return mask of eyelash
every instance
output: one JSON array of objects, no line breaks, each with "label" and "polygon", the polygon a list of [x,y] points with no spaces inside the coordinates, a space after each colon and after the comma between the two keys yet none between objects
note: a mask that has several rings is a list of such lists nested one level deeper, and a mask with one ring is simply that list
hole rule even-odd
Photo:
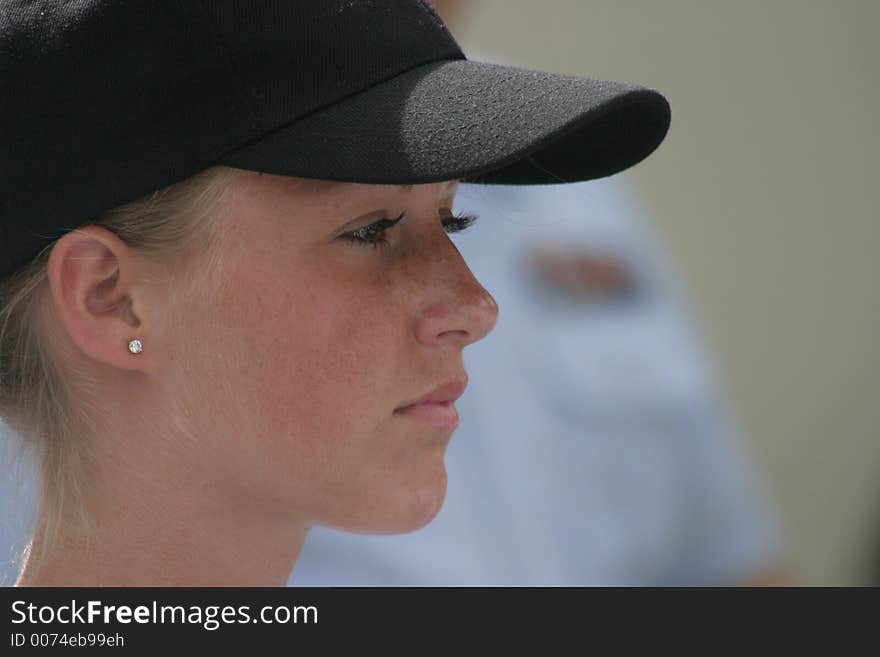
[{"label": "eyelash", "polygon": [[[405,212],[395,219],[384,218],[371,224],[341,236],[343,238],[360,246],[376,248],[384,247],[390,244],[384,235],[387,230],[395,225],[405,217]],[[454,214],[444,220],[443,225],[448,234],[460,232],[474,224],[479,216],[475,214]],[[371,234],[375,237],[365,237]]]}]

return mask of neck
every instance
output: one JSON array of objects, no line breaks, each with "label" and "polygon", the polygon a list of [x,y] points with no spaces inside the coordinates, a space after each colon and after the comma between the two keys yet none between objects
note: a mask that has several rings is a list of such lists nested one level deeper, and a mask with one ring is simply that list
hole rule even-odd
[{"label": "neck", "polygon": [[[284,586],[302,547],[309,527],[267,511],[255,501],[249,503],[244,495],[233,501],[210,485],[183,481],[165,481],[149,486],[121,478],[90,488],[90,498],[84,501],[88,526],[69,521],[62,523],[50,548],[45,531],[37,531],[17,586]],[[34,558],[45,551],[43,558]]]}]

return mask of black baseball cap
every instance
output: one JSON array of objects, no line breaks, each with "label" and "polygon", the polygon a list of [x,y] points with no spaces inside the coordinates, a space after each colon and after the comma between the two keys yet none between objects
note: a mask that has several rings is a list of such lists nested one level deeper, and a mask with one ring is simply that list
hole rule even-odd
[{"label": "black baseball cap", "polygon": [[581,181],[607,176],[636,164],[656,149],[667,133],[671,109],[662,94],[644,87],[469,60],[426,0],[161,0],[1,0],[0,17],[0,278],[31,260],[53,240],[109,210],[217,165],[291,176],[376,184],[416,184],[456,179],[486,184],[545,184]]}]

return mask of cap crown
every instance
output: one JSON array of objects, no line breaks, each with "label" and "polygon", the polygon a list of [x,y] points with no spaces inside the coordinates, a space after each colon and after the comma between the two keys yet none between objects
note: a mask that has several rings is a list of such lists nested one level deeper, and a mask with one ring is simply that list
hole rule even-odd
[{"label": "cap crown", "polygon": [[141,0],[80,0],[76,2],[5,0],[0,5],[0,236],[0,277],[23,264],[54,238],[109,209],[197,173],[225,155],[317,110],[426,62],[464,58],[463,52],[430,6],[422,0]]}]

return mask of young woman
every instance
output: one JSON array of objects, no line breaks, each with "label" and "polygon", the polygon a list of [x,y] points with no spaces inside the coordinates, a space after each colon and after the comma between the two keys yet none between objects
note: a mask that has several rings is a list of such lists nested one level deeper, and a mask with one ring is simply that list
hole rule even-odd
[{"label": "young woman", "polygon": [[613,174],[647,157],[667,134],[670,107],[659,93],[645,88],[468,61],[429,4],[416,0],[383,5],[366,0],[226,0],[198,3],[36,2],[14,1],[0,7],[0,51],[4,133],[0,159],[0,415],[24,440],[41,466],[42,497],[19,585],[284,585],[310,526],[321,525],[357,532],[386,533],[416,530],[437,514],[445,494],[444,450],[458,421],[453,403],[468,383],[461,350],[490,332],[499,311],[492,297],[473,277],[446,233],[464,229],[474,218],[451,215],[458,182],[527,184],[583,180]]}]

